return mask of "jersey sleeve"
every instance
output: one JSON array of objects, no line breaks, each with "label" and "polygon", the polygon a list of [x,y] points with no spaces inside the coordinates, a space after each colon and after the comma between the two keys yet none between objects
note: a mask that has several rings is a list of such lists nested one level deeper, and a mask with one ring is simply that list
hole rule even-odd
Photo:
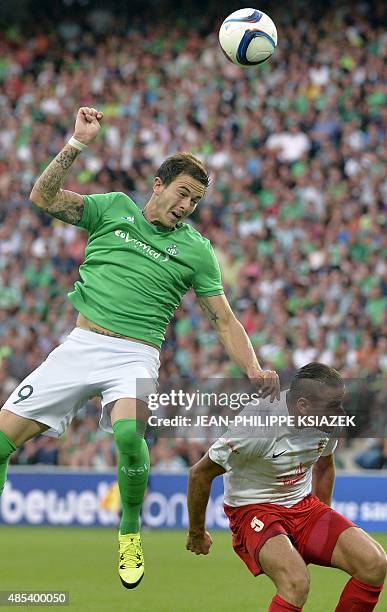
[{"label": "jersey sleeve", "polygon": [[211,245],[208,241],[204,247],[201,254],[200,267],[198,267],[193,280],[193,288],[197,296],[211,296],[220,295],[224,293],[222,284],[220,267],[217,258]]},{"label": "jersey sleeve", "polygon": [[209,448],[209,456],[211,460],[221,466],[228,472],[234,467],[242,465],[252,457],[263,456],[265,451],[267,440],[263,439],[249,437],[245,436],[241,437],[240,435],[235,437],[232,432],[227,432],[220,438]]},{"label": "jersey sleeve", "polygon": [[89,233],[93,233],[97,227],[99,227],[102,221],[103,215],[106,207],[112,204],[115,193],[108,193],[106,194],[83,195],[84,209],[82,217],[77,226],[86,229]]},{"label": "jersey sleeve", "polygon": [[231,440],[225,436],[218,439],[209,449],[209,456],[211,460],[219,465],[227,471],[227,472],[231,470],[233,466],[238,461],[236,457],[239,456],[239,461],[241,451],[246,451],[246,440]]},{"label": "jersey sleeve", "polygon": [[332,454],[335,450],[337,446],[338,442],[337,439],[332,438],[332,439],[329,440],[322,453],[321,452],[321,456],[328,456]]}]

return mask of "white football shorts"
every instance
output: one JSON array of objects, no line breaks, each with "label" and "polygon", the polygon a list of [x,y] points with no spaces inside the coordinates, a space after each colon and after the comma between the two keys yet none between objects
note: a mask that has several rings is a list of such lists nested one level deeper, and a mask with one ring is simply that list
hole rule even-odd
[{"label": "white football shorts", "polygon": [[138,342],[107,336],[79,328],[75,328],[60,346],[53,350],[42,364],[22,381],[4,404],[4,409],[26,418],[35,420],[51,427],[44,434],[57,437],[63,434],[79,410],[91,397],[101,396],[102,410],[99,424],[102,430],[112,433],[110,414],[108,404],[122,398],[137,398],[147,403],[149,394],[157,392],[157,380],[160,363],[158,349]]}]

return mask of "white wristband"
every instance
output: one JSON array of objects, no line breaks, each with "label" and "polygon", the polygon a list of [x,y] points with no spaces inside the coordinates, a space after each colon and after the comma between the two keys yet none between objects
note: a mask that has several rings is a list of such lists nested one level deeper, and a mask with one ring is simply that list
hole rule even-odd
[{"label": "white wristband", "polygon": [[67,143],[80,151],[86,150],[85,149],[89,146],[83,143],[82,143],[72,136]]}]

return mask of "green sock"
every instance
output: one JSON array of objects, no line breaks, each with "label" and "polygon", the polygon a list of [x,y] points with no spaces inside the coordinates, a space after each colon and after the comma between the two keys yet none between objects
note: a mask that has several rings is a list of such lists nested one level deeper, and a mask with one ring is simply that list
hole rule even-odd
[{"label": "green sock", "polygon": [[7,435],[0,431],[0,495],[2,494],[4,487],[6,479],[8,463],[9,456],[16,450],[16,446],[13,441],[9,439]]},{"label": "green sock", "polygon": [[[119,419],[114,423],[113,428],[116,444],[118,451],[118,482],[122,506],[122,516],[120,524],[120,534],[136,533],[140,530],[139,518],[148,480],[150,463],[148,447],[144,439],[145,425],[142,421],[137,422],[136,419]],[[137,430],[142,429],[142,435]]]}]

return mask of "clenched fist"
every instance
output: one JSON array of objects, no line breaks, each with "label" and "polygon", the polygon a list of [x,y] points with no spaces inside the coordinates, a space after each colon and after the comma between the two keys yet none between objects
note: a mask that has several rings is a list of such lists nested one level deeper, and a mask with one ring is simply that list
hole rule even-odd
[{"label": "clenched fist", "polygon": [[101,127],[99,122],[103,117],[103,113],[93,108],[81,107],[78,111],[75,124],[74,138],[86,145],[90,144],[96,137]]},{"label": "clenched fist", "polygon": [[194,534],[188,533],[186,545],[186,549],[189,550],[197,555],[204,554],[202,555],[207,555],[213,542],[210,533],[206,531],[201,534]]}]

